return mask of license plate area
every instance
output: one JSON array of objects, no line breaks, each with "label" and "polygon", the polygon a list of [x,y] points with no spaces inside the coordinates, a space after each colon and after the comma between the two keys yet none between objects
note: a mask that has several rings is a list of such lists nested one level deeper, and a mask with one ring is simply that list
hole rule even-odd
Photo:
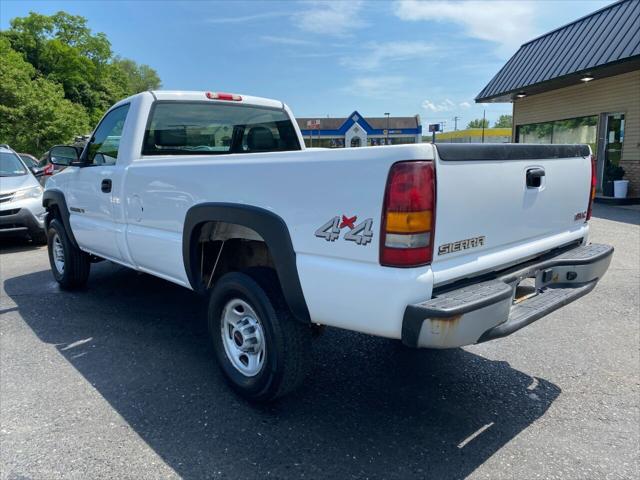
[{"label": "license plate area", "polygon": [[529,277],[520,281],[517,285],[515,289],[514,296],[512,303],[515,305],[534,297],[539,294],[539,290],[536,285],[536,277]]}]

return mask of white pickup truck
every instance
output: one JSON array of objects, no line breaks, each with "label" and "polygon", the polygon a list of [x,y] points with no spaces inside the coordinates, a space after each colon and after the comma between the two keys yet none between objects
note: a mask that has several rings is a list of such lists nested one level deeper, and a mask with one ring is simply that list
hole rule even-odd
[{"label": "white pickup truck", "polygon": [[49,257],[54,277],[66,290],[86,285],[91,262],[106,259],[159,277],[210,296],[207,319],[219,364],[233,387],[250,400],[271,400],[290,391],[304,379],[314,325],[326,325],[400,340],[409,347],[454,348],[506,336],[590,292],[608,268],[614,248],[588,243],[588,226],[595,183],[589,146],[581,145],[471,144],[418,144],[348,149],[305,149],[303,139],[289,108],[279,101],[223,93],[155,91],[138,94],[115,104],[105,115],[82,152],[68,145],[51,148],[51,163],[70,166],[49,180],[42,200],[47,212]]}]

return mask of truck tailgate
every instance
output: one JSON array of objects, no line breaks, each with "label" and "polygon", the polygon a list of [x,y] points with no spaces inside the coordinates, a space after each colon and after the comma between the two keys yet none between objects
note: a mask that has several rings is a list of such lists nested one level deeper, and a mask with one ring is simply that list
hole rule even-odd
[{"label": "truck tailgate", "polygon": [[436,171],[437,195],[433,271],[436,285],[502,268],[582,238],[587,234],[586,217],[589,200],[591,180],[591,159],[589,147],[579,145],[471,144],[437,144]]}]

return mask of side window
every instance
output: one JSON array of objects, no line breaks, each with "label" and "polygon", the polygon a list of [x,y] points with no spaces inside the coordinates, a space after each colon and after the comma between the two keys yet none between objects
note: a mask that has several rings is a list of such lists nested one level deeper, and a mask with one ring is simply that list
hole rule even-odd
[{"label": "side window", "polygon": [[116,162],[123,126],[130,106],[127,104],[114,109],[107,114],[99,125],[91,141],[88,145],[88,151],[87,156],[89,164],[98,165],[114,165]]}]

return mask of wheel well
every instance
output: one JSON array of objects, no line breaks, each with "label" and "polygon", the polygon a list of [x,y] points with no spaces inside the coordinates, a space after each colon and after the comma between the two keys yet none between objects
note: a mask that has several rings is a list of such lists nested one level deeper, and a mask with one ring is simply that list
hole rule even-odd
[{"label": "wheel well", "polygon": [[45,228],[47,229],[54,218],[62,219],[61,214],[59,208],[56,204],[49,204],[51,205],[47,205],[46,209],[48,213],[47,217],[46,215]]},{"label": "wheel well", "polygon": [[211,288],[220,277],[226,273],[236,271],[242,271],[252,267],[262,266],[276,269],[274,261],[267,244],[256,231],[247,227],[226,222],[213,221],[202,224],[194,234],[198,239],[196,244],[197,250],[196,258],[200,267],[199,271],[198,280],[203,288],[207,290]]},{"label": "wheel well", "polygon": [[[217,242],[222,246],[222,253],[233,252],[232,248],[224,252],[228,246],[240,249],[239,259],[225,260],[229,268],[241,268],[246,266],[269,266],[275,270],[284,295],[290,310],[299,321],[306,323],[311,321],[297,269],[296,255],[286,223],[281,217],[269,210],[251,205],[211,202],[194,205],[187,211],[184,222],[182,248],[185,271],[191,288],[201,293],[207,292],[205,281],[214,280],[219,272],[212,261],[211,248],[216,256],[219,249]],[[212,271],[204,271],[205,263]]]},{"label": "wheel well", "polygon": [[52,219],[55,218],[59,219],[62,223],[72,245],[77,248],[78,246],[70,225],[69,217],[69,213],[64,195],[61,191],[53,189],[51,190],[45,190],[43,194],[43,205],[49,213],[46,218],[46,228],[48,228]]}]

